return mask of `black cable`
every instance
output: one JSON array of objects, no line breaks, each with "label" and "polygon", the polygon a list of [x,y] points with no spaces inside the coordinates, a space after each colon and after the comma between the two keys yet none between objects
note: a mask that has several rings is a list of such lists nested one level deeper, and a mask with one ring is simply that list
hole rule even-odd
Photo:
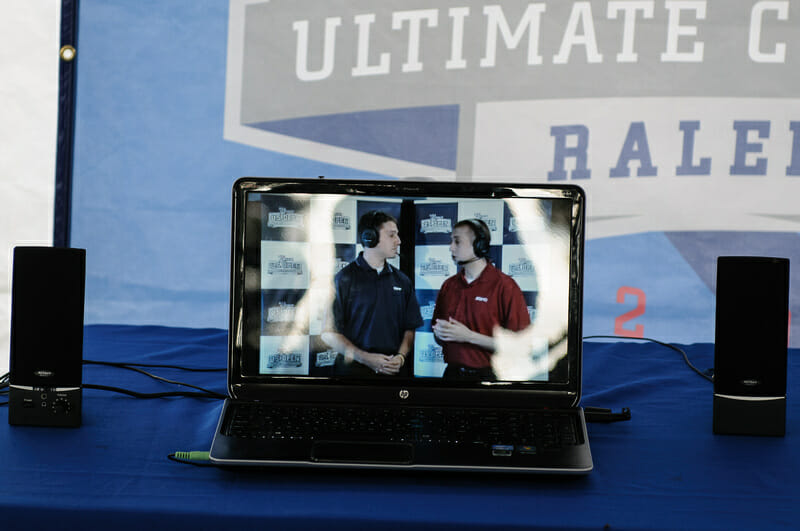
[{"label": "black cable", "polygon": [[[0,377],[0,395],[9,395],[9,387],[10,373],[6,373]],[[3,402],[0,402],[0,406],[9,404],[7,400]]]},{"label": "black cable", "polygon": [[157,380],[176,385],[180,385],[192,388],[207,393],[214,395],[219,395],[219,393],[194,385],[165,378],[148,372],[133,366],[134,365],[115,362],[108,362],[84,360],[84,364],[90,364],[105,365],[130,370],[147,376]]},{"label": "black cable", "polygon": [[[126,363],[107,362],[84,360],[86,364],[106,365],[131,370],[145,375],[154,379],[168,383],[196,389],[200,392],[180,391],[173,392],[143,393],[116,387],[92,384],[83,384],[82,388],[101,390],[120,393],[137,398],[148,399],[171,397],[180,397],[225,399],[227,396],[208,389],[183,382],[172,380],[155,375]],[[0,395],[8,395],[10,372],[0,376]],[[195,369],[176,366],[162,366],[166,368],[173,368],[191,371],[203,372],[224,370],[226,369]],[[141,364],[141,366],[148,366],[159,367],[159,365],[153,365]],[[8,401],[0,402],[0,406],[7,405]]]},{"label": "black cable", "polygon": [[136,398],[145,399],[150,399],[170,397],[181,397],[204,398],[223,399],[228,398],[224,395],[211,391],[198,392],[184,391],[165,392],[153,393],[143,393],[116,387],[92,384],[84,384],[82,388],[115,392],[128,395]]},{"label": "black cable", "polygon": [[654,339],[645,337],[632,337],[608,335],[593,335],[583,337],[584,341],[588,339],[606,339],[629,340],[637,340],[651,342],[671,349],[681,354],[685,362],[692,370],[705,379],[711,382],[715,381],[712,377],[696,368],[690,361],[685,351],[671,344]]},{"label": "black cable", "polygon": [[83,360],[83,364],[96,364],[120,367],[134,366],[137,367],[160,368],[165,368],[174,369],[192,372],[218,372],[227,371],[227,368],[192,368],[183,366],[164,364],[151,364],[131,362],[111,362],[105,361]]}]

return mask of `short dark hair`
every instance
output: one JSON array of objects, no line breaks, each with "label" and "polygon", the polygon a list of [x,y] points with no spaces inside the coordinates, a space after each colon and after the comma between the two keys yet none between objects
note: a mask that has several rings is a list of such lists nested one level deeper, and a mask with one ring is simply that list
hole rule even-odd
[{"label": "short dark hair", "polygon": [[397,220],[392,216],[382,211],[376,210],[371,210],[361,216],[358,223],[358,229],[359,243],[368,248],[374,247],[379,242],[379,229],[385,223],[390,221],[398,224]]}]

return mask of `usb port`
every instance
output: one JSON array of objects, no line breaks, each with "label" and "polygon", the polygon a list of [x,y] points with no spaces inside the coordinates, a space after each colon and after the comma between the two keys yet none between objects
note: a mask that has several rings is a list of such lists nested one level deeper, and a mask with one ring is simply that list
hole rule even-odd
[{"label": "usb port", "polygon": [[492,445],[492,455],[494,456],[507,457],[513,455],[514,446],[510,445]]},{"label": "usb port", "polygon": [[518,452],[523,455],[534,455],[538,452],[535,446],[526,445],[522,445],[517,447]]}]

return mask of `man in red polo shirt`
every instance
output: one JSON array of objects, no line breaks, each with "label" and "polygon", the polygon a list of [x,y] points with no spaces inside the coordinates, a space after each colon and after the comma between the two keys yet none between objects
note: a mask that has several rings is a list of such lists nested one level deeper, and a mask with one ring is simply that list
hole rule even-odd
[{"label": "man in red polo shirt", "polygon": [[450,250],[453,260],[462,267],[461,271],[444,282],[438,294],[432,320],[435,339],[443,348],[444,360],[447,364],[443,377],[449,379],[484,380],[496,380],[490,361],[495,349],[493,330],[497,326],[513,331],[523,330],[531,323],[526,303],[521,290],[513,278],[497,269],[488,259],[491,236],[488,226],[480,219],[461,220],[454,226],[451,239]]}]

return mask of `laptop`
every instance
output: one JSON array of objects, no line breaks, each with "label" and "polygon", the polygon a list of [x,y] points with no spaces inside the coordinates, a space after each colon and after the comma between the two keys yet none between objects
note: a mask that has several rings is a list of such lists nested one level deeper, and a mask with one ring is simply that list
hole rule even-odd
[{"label": "laptop", "polygon": [[[587,474],[593,467],[583,410],[580,406],[582,353],[581,333],[585,195],[578,186],[522,183],[266,178],[241,178],[233,185],[228,391],[210,450],[210,461],[220,465],[248,465]],[[464,301],[491,306],[509,327],[498,326],[487,333],[492,344],[480,351],[462,337],[448,336],[440,326]],[[474,257],[455,259],[463,219],[472,224]],[[466,295],[490,275],[503,280],[503,295]],[[476,280],[467,278],[470,263],[481,258],[488,264]],[[376,218],[383,223],[373,229],[394,228],[395,233],[368,234],[368,221]],[[449,278],[466,291],[441,293]],[[367,260],[380,251],[384,260],[379,272]],[[368,335],[374,343],[386,342],[388,351],[361,344]],[[350,302],[384,296],[368,308]],[[356,287],[360,273],[372,284]]]}]

